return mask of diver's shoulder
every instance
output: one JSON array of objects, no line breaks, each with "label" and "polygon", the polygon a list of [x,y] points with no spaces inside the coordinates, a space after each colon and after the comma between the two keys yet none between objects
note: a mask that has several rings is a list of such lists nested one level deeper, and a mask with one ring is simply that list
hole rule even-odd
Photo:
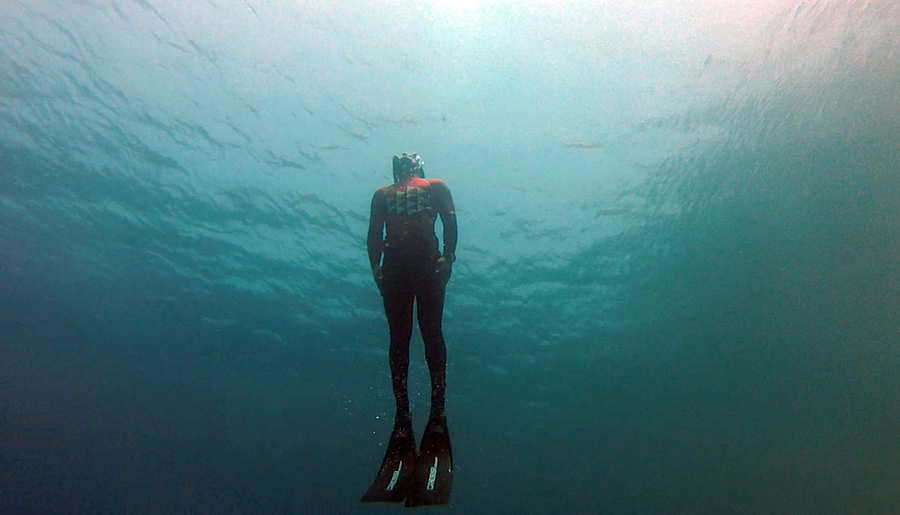
[{"label": "diver's shoulder", "polygon": [[432,186],[433,186],[446,189],[447,185],[440,179],[432,178],[428,178],[430,179],[425,179],[431,187]]}]

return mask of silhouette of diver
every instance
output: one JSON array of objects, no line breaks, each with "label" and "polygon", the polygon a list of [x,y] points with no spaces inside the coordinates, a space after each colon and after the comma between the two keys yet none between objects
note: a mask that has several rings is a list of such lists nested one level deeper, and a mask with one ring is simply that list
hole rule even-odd
[{"label": "silhouette of diver", "polygon": [[[446,283],[450,279],[457,241],[457,226],[453,203],[448,187],[440,179],[424,179],[423,160],[416,153],[393,157],[394,184],[377,189],[372,200],[367,246],[373,277],[382,296],[390,331],[389,361],[396,404],[395,425],[381,469],[375,482],[363,498],[363,502],[399,502],[406,498],[408,506],[427,504],[444,504],[448,501],[452,479],[452,460],[445,412],[446,348],[442,333],[442,318]],[[414,303],[431,378],[431,411],[421,445],[417,456],[412,427],[407,383]],[[439,215],[443,226],[443,253],[439,252],[434,226]]]}]

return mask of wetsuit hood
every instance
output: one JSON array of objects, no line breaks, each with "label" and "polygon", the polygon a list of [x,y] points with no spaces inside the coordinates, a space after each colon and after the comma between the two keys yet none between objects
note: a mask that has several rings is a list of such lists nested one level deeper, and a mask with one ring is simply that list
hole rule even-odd
[{"label": "wetsuit hood", "polygon": [[400,182],[413,176],[424,178],[424,162],[421,157],[414,153],[411,154],[403,153],[402,156],[393,155],[393,173],[395,182]]}]

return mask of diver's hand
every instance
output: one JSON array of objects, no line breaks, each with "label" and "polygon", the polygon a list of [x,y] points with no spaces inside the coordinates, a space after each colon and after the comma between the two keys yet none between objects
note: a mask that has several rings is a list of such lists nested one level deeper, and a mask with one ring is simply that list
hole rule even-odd
[{"label": "diver's hand", "polygon": [[372,267],[373,277],[379,292],[383,295],[382,287],[383,285],[383,271],[381,266],[377,265]]},{"label": "diver's hand", "polygon": [[445,287],[451,276],[453,259],[442,255],[437,261],[436,268],[436,272],[438,275],[439,284],[441,288]]}]

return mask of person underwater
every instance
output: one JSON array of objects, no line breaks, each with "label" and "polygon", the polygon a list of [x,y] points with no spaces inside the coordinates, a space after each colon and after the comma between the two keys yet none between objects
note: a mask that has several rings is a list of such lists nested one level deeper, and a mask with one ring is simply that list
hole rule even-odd
[{"label": "person underwater", "polygon": [[[394,183],[378,189],[372,198],[367,247],[373,278],[382,297],[390,333],[389,363],[396,404],[395,423],[379,474],[363,498],[363,502],[406,502],[407,506],[446,504],[449,500],[453,473],[452,456],[445,410],[446,370],[446,347],[442,332],[442,318],[446,286],[451,276],[458,236],[456,216],[450,191],[442,180],[424,178],[424,161],[416,153],[393,157]],[[417,453],[410,411],[408,389],[409,347],[412,334],[414,304],[431,379],[431,410],[422,440]],[[434,230],[438,216],[443,226],[443,252],[439,252],[439,243]]]}]

